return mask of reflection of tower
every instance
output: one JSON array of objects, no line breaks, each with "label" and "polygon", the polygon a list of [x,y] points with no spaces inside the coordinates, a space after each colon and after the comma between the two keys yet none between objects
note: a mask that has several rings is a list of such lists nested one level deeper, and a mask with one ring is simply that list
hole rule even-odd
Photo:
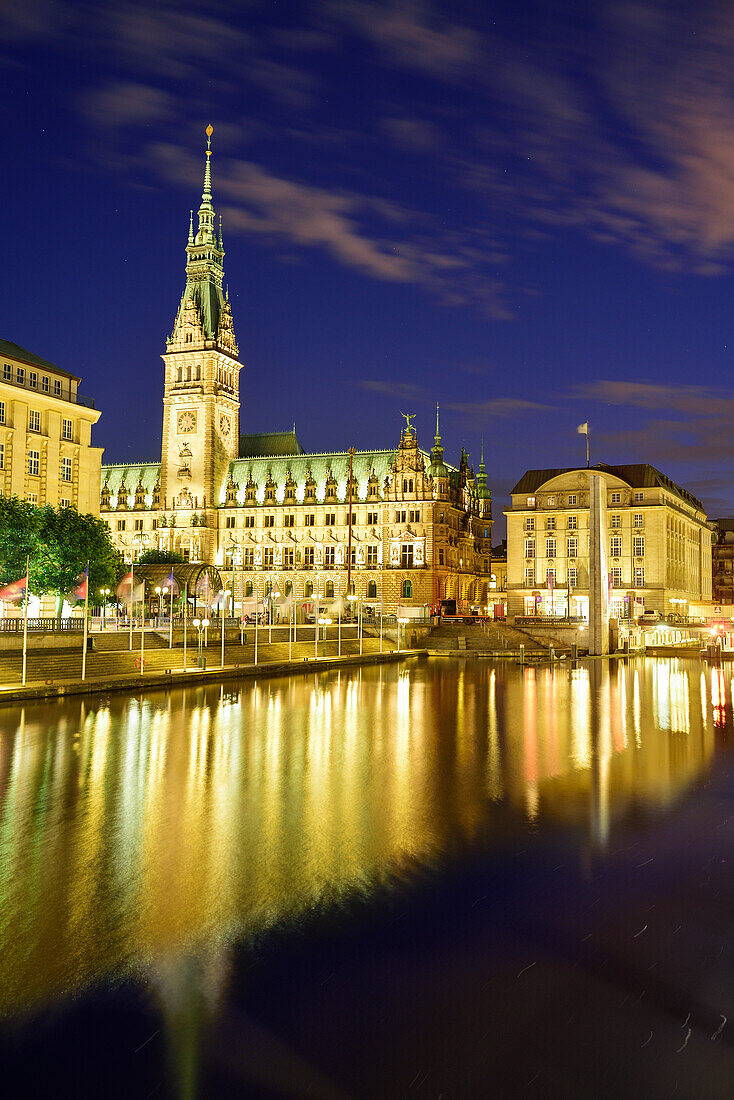
[{"label": "reflection of tower", "polygon": [[590,661],[589,666],[591,755],[590,798],[590,815],[589,824],[592,843],[595,848],[604,849],[608,844],[610,821],[609,798],[610,767],[611,761],[610,715],[611,701],[609,662]]}]

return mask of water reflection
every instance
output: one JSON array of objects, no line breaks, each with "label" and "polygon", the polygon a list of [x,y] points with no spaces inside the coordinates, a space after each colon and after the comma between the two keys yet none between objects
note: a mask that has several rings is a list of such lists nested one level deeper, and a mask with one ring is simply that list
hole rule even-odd
[{"label": "water reflection", "polygon": [[[0,711],[0,1009],[9,1014],[111,975],[138,973],[151,980],[179,1038],[196,1032],[205,1008],[221,995],[227,948],[237,937],[355,889],[363,890],[465,843],[502,844],[530,825],[535,831],[557,820],[578,827],[583,843],[606,844],[615,821],[630,805],[666,806],[699,774],[712,753],[715,727],[731,720],[731,673],[702,670],[698,664],[663,660],[623,664],[594,662],[574,670],[439,662],[255,683],[235,692],[212,688],[90,704],[73,702]],[[183,1093],[196,1067],[178,1058]],[[198,996],[181,1007],[193,982]]]}]

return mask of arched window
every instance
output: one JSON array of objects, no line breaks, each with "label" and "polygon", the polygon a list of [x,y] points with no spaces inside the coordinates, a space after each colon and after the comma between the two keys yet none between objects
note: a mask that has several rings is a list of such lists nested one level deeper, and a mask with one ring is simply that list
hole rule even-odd
[{"label": "arched window", "polygon": [[247,581],[245,587],[245,597],[251,597],[253,593],[253,585],[251,581]]},{"label": "arched window", "polygon": [[186,380],[191,382],[192,378],[192,370],[191,365],[187,365]]},{"label": "arched window", "polygon": [[177,375],[176,379],[178,383],[182,381],[182,368],[180,365],[177,369]]},{"label": "arched window", "polygon": [[413,479],[410,479],[408,485],[409,483],[409,487],[408,491],[412,493],[414,490],[414,484]]},{"label": "arched window", "polygon": [[304,597],[308,598],[312,597],[313,593],[313,583],[309,581],[305,583],[304,592]]},{"label": "arched window", "polygon": [[285,595],[288,596],[291,594],[292,590],[292,584],[289,580],[285,585]]},{"label": "arched window", "polygon": [[376,581],[373,580],[368,582],[367,591],[367,599],[377,599],[377,586]]},{"label": "arched window", "polygon": [[334,598],[334,585],[332,581],[327,581],[325,587],[325,598]]},{"label": "arched window", "polygon": [[412,582],[409,580],[404,580],[402,587],[402,599],[412,599],[413,591]]},{"label": "arched window", "polygon": [[407,479],[404,479],[403,484],[403,492],[407,492],[408,490],[408,483]]},{"label": "arched window", "polygon": [[197,364],[195,372],[195,376],[197,381],[201,380],[201,365]]}]

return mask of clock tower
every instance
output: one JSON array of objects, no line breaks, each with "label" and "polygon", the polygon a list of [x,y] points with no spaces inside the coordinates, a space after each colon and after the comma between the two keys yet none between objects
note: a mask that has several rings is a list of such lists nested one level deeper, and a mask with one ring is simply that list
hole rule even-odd
[{"label": "clock tower", "polygon": [[214,128],[208,125],[204,183],[196,234],[191,213],[187,247],[186,284],[163,358],[165,370],[160,496],[163,513],[170,513],[170,526],[183,527],[197,526],[200,558],[211,561],[216,537],[216,507],[220,502],[230,460],[238,458],[239,436],[239,362],[230,304],[222,289],[224,255],[221,220],[216,228],[211,186],[211,136]]}]

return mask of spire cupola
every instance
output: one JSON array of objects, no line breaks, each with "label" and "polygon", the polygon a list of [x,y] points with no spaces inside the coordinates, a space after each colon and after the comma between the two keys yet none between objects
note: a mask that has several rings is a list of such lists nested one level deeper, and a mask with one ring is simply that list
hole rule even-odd
[{"label": "spire cupola", "polygon": [[431,464],[427,473],[435,478],[448,478],[448,472],[444,462],[444,450],[440,433],[439,424],[439,406],[437,403],[436,412],[436,433],[434,439],[434,445],[431,449]]}]

